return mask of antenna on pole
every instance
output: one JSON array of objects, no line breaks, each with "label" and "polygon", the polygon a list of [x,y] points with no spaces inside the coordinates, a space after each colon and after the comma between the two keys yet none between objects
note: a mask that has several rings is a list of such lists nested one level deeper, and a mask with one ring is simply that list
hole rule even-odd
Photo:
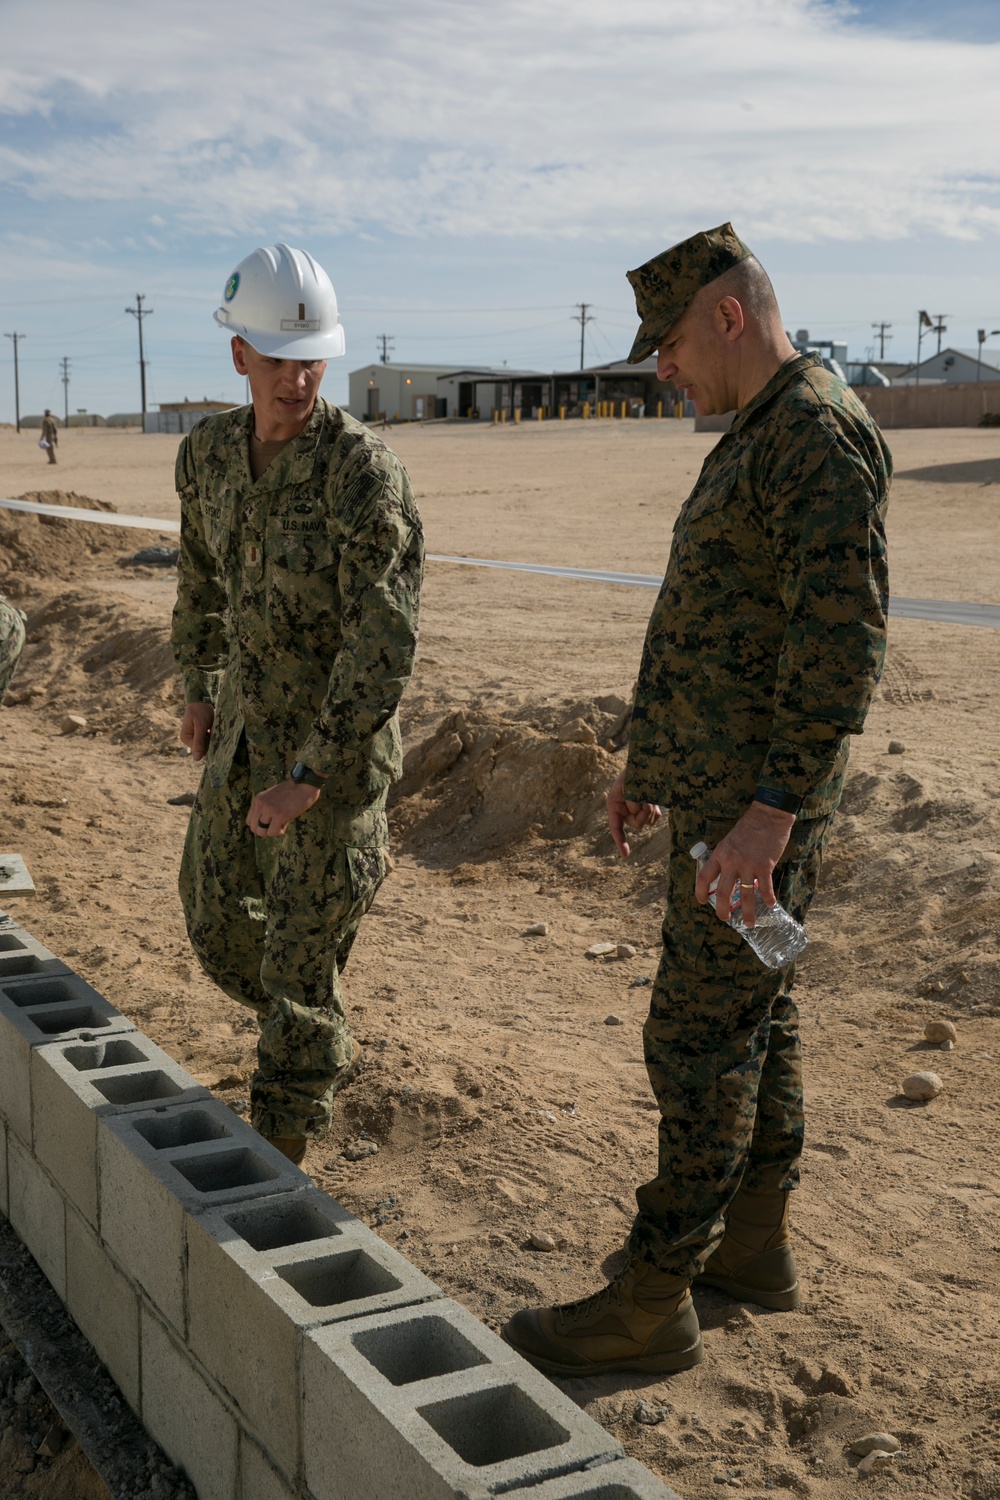
[{"label": "antenna on pole", "polygon": [[138,325],[139,345],[139,358],[141,374],[141,406],[143,418],[145,418],[147,408],[146,395],[146,362],[144,358],[142,323],[144,318],[152,315],[154,309],[144,309],[142,305],[146,294],[136,294],[137,308],[128,307],[124,310],[136,317]]},{"label": "antenna on pole", "polygon": [[580,358],[579,369],[583,370],[584,364],[585,327],[587,323],[594,320],[594,315],[588,313],[587,308],[593,305],[581,302],[575,305],[579,308],[579,312],[571,315],[571,319],[579,322],[581,326],[580,343]]},{"label": "antenna on pole", "polygon": [[64,386],[64,420],[65,426],[68,430],[68,392],[70,380],[69,373],[69,366],[70,362],[69,357],[65,357],[61,360],[62,370],[62,374],[61,379]]},{"label": "antenna on pole", "polygon": [[885,359],[885,346],[887,342],[891,342],[891,334],[887,334],[887,330],[891,329],[893,325],[889,322],[882,321],[877,323],[873,322],[871,326],[876,330],[879,340],[879,360]]},{"label": "antenna on pole", "polygon": [[19,385],[18,342],[26,337],[24,333],[13,332],[3,335],[13,340],[15,389],[15,401],[16,431],[20,433]]},{"label": "antenna on pole", "polygon": [[376,343],[381,345],[380,362],[384,365],[389,364],[389,352],[394,346],[394,340],[391,336],[384,334],[376,335]]}]

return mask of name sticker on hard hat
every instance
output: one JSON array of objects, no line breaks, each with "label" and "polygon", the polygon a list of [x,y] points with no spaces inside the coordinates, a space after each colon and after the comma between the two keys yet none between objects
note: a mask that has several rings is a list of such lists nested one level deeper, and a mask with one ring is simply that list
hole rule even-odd
[{"label": "name sticker on hard hat", "polygon": [[232,301],[238,289],[240,282],[240,277],[238,272],[234,272],[227,282],[224,294],[224,300],[228,302]]},{"label": "name sticker on hard hat", "polygon": [[281,331],[318,331],[322,325],[319,319],[302,319],[281,319],[280,324]]}]

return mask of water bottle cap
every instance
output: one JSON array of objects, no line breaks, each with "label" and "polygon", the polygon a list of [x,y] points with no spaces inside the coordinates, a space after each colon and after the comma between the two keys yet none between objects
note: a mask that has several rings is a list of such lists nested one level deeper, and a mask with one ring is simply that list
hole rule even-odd
[{"label": "water bottle cap", "polygon": [[710,853],[707,845],[702,841],[698,841],[689,851],[692,858],[697,859],[702,859]]}]

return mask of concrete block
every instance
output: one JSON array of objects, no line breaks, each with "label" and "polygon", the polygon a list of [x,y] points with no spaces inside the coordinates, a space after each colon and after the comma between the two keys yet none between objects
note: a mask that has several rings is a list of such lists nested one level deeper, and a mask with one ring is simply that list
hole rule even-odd
[{"label": "concrete block", "polygon": [[117,1267],[87,1222],[71,1207],[66,1208],[66,1307],[83,1334],[93,1347],[130,1406],[138,1415],[140,1408],[139,1371],[139,1295]]},{"label": "concrete block", "polygon": [[219,1101],[208,1099],[197,1103],[143,1111],[103,1115],[98,1118],[98,1171],[101,1236],[122,1267],[143,1289],[181,1335],[186,1334],[184,1287],[184,1216],[220,1203],[239,1202],[259,1195],[303,1191],[310,1180]]},{"label": "concrete block", "polygon": [[310,1186],[302,1192],[201,1214],[187,1222],[189,1345],[210,1375],[228,1392],[279,1464],[293,1474],[298,1467],[299,1349],[303,1329],[433,1299],[442,1295],[433,1283],[333,1200]]},{"label": "concrete block", "polygon": [[0,985],[8,978],[25,977],[42,977],[51,973],[69,973],[69,967],[22,928],[5,926],[0,932]]},{"label": "concrete block", "polygon": [[640,1463],[631,1459],[622,1459],[596,1468],[559,1477],[530,1488],[507,1492],[504,1500],[680,1500],[679,1496]]},{"label": "concrete block", "polygon": [[142,1305],[141,1356],[142,1420],[146,1429],[173,1462],[186,1473],[201,1500],[236,1500],[238,1429],[235,1418],[195,1368],[189,1356],[148,1308]]},{"label": "concrete block", "polygon": [[14,1229],[38,1264],[61,1300],[66,1301],[65,1208],[62,1194],[12,1131],[8,1136],[8,1169],[9,1219]]},{"label": "concrete block", "polygon": [[303,1339],[305,1478],[315,1500],[398,1500],[451,1500],[456,1493],[477,1497],[524,1488],[600,1460],[621,1459],[621,1447],[568,1398],[458,1304],[446,1301],[312,1330]]},{"label": "concrete block", "polygon": [[23,1140],[31,1144],[30,1055],[32,1048],[70,1038],[84,1039],[135,1030],[135,1026],[78,976],[67,972],[56,976],[0,980],[0,1110]]},{"label": "concrete block", "polygon": [[241,1430],[240,1437],[239,1460],[241,1488],[240,1492],[241,1500],[295,1500],[295,1491],[275,1469],[260,1448]]},{"label": "concrete block", "polygon": [[30,1071],[34,1154],[96,1229],[98,1225],[97,1120],[101,1115],[146,1109],[158,1104],[182,1104],[212,1097],[183,1068],[139,1031],[127,1035],[99,1036],[92,1041],[73,1040],[34,1048],[30,1056]]}]

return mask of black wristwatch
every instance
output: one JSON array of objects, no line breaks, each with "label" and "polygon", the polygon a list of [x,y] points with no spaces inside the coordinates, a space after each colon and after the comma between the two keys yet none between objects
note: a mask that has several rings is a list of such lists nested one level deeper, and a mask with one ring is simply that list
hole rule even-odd
[{"label": "black wristwatch", "polygon": [[320,789],[324,787],[327,778],[314,772],[300,760],[294,764],[290,773],[290,779],[295,783],[308,785]]}]

